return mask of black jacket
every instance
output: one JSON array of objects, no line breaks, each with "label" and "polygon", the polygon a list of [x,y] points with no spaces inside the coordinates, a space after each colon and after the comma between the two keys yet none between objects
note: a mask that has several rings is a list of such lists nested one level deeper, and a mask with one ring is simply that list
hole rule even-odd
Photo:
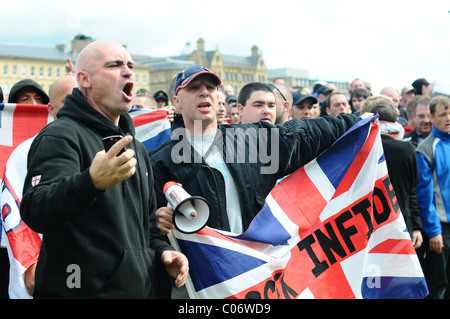
[{"label": "black jacket", "polygon": [[408,141],[416,148],[418,144],[418,139],[419,137],[417,132],[416,129],[413,129],[413,130],[405,134],[403,139],[404,141]]},{"label": "black jacket", "polygon": [[410,142],[397,140],[389,136],[381,134],[381,136],[389,177],[396,195],[397,199],[411,237],[413,230],[422,230],[422,223],[416,190],[416,185],[419,180],[416,154],[414,146]]},{"label": "black jacket", "polygon": [[[22,219],[35,231],[43,234],[43,240],[36,271],[35,297],[67,298],[146,298],[154,296],[154,276],[155,260],[160,262],[160,253],[170,247],[156,230],[154,220],[156,205],[151,166],[145,147],[136,139],[126,147],[134,149],[137,162],[136,172],[132,177],[105,191],[98,191],[94,186],[89,174],[89,168],[96,153],[103,149],[102,138],[111,135],[135,134],[134,126],[128,114],[121,115],[119,128],[92,108],[84,99],[78,89],[74,89],[73,94],[67,96],[64,105],[58,113],[58,120],[49,124],[37,135],[30,149],[28,159],[28,172],[25,182],[21,211]],[[41,175],[38,186],[31,187],[32,177]],[[68,283],[76,284],[80,278],[81,287],[69,288]],[[79,269],[79,278],[73,269]]]},{"label": "black jacket", "polygon": [[[360,119],[352,114],[341,116],[337,118],[327,116],[315,119],[304,120],[296,119],[287,122],[282,126],[276,126],[263,122],[252,124],[222,125],[218,128],[217,145],[222,145],[224,160],[236,185],[239,196],[242,218],[243,230],[247,229],[251,221],[263,206],[265,199],[279,178],[286,176],[315,158],[335,141],[340,136]],[[211,208],[211,215],[208,225],[217,229],[226,230],[230,229],[227,216],[225,185],[224,179],[220,171],[207,165],[203,159],[199,163],[195,163],[194,151],[186,140],[186,135],[178,134],[178,138],[173,134],[171,140],[153,150],[150,154],[155,180],[155,192],[159,206],[166,206],[167,202],[162,191],[164,184],[169,181],[180,182],[189,194],[205,197]],[[258,155],[254,164],[255,157],[252,153],[256,146],[262,148],[258,154],[264,154],[270,157],[273,151],[278,154],[278,159],[268,162],[267,159]],[[261,169],[270,169],[270,165],[277,165],[277,170],[270,174],[263,174]],[[267,132],[267,149],[263,146],[264,136],[262,132]],[[233,158],[226,152],[233,149]],[[246,161],[238,160],[239,155],[244,157]],[[242,141],[245,141],[245,147],[242,147]],[[190,156],[185,152],[190,149]]]}]

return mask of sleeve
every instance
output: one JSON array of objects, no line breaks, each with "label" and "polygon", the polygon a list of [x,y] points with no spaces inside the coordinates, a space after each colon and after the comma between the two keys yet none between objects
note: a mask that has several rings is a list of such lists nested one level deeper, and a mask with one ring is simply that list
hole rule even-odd
[{"label": "sleeve", "polygon": [[345,114],[337,117],[327,116],[321,117],[314,119],[294,119],[285,123],[281,128],[280,133],[280,151],[279,158],[282,165],[279,170],[280,178],[289,174],[308,163],[319,155],[329,147],[341,136],[361,119],[353,114]]},{"label": "sleeve", "polygon": [[[417,157],[415,155],[415,150],[413,149],[411,160],[411,183],[409,186],[409,195],[408,197],[410,213],[413,229],[414,230],[422,230],[423,228],[422,223],[422,219],[420,214],[420,210],[418,202],[418,198],[416,190],[416,186],[419,180],[418,173]],[[412,148],[412,144],[411,145]]]},{"label": "sleeve", "polygon": [[417,160],[419,176],[419,182],[416,187],[417,196],[423,225],[423,229],[426,235],[430,238],[434,237],[442,233],[441,224],[433,201],[434,193],[433,173],[431,169],[430,165],[423,154],[417,152]]},{"label": "sleeve", "polygon": [[[101,192],[95,188],[89,173],[89,164],[82,164],[83,156],[74,145],[62,138],[44,135],[36,138],[30,149],[28,157],[28,171],[24,184],[23,197],[20,209],[22,219],[35,231],[41,233],[51,232],[62,227],[73,218],[84,212],[95,200]],[[83,172],[82,165],[88,166]]]}]

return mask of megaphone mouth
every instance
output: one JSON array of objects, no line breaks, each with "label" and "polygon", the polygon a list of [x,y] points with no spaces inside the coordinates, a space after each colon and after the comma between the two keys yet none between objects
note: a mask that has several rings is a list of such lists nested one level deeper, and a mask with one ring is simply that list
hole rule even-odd
[{"label": "megaphone mouth", "polygon": [[[210,208],[209,204],[206,199],[200,196],[192,196],[187,198],[180,202],[174,210],[173,219],[173,223],[176,229],[181,232],[187,234],[191,234],[195,233],[199,231],[205,227],[209,220],[210,214]],[[197,212],[197,216],[192,216],[189,219],[179,210],[186,202],[190,202]]]}]

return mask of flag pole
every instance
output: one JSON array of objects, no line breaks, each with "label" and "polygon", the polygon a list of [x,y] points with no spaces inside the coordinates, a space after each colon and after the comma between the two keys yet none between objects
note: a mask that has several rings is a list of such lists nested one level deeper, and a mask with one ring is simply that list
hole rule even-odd
[{"label": "flag pole", "polygon": [[[189,274],[185,284],[190,300],[191,299],[198,299],[198,297],[192,282],[190,275]],[[180,248],[176,239],[173,232],[177,230],[173,230],[166,236],[168,236],[170,243],[175,250],[179,252],[181,252]]]}]

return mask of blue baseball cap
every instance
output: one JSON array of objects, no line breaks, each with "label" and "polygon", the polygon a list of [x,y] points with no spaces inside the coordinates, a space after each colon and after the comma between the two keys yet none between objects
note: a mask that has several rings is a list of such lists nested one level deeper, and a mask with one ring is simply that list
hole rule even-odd
[{"label": "blue baseball cap", "polygon": [[314,104],[318,103],[318,102],[317,98],[307,92],[303,90],[298,90],[300,91],[297,91],[292,94],[293,98],[293,105],[297,105],[301,103],[303,101],[309,98],[310,99],[312,100],[312,104]]},{"label": "blue baseball cap", "polygon": [[174,95],[177,95],[178,90],[184,88],[189,85],[190,82],[198,76],[202,74],[209,74],[213,80],[216,86],[220,86],[222,82],[219,76],[207,68],[204,67],[197,64],[194,64],[179,72],[176,78],[174,88]]}]

